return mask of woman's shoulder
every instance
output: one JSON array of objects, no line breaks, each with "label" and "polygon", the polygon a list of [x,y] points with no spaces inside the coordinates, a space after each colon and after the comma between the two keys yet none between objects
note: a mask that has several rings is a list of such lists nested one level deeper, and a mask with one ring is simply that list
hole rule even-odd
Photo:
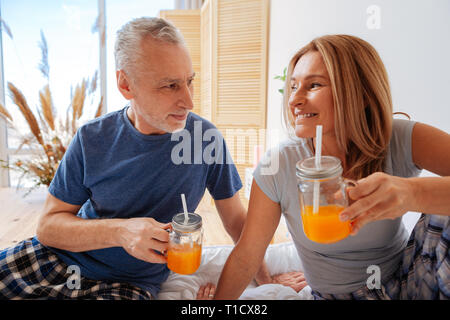
[{"label": "woman's shoulder", "polygon": [[407,147],[411,148],[411,139],[413,128],[416,123],[415,121],[404,119],[393,119],[392,128],[392,133],[390,143],[390,147],[394,149],[400,147],[404,148]]},{"label": "woman's shoulder", "polygon": [[308,139],[302,138],[292,139],[294,138],[289,138],[280,142],[278,146],[279,153],[282,158],[287,159],[291,159],[297,161],[301,160],[308,157],[313,156],[313,154]]},{"label": "woman's shoulder", "polygon": [[307,139],[295,139],[288,138],[280,142],[275,146],[268,149],[259,163],[259,168],[266,172],[270,172],[270,175],[281,175],[295,168],[295,164],[302,159],[312,156],[311,148],[309,147]]},{"label": "woman's shoulder", "polygon": [[393,121],[392,134],[388,149],[388,152],[386,158],[385,171],[386,173],[398,176],[407,177],[418,176],[420,173],[420,169],[414,163],[412,159],[412,132],[416,122],[414,121],[403,119],[394,119]]},{"label": "woman's shoulder", "polygon": [[311,152],[306,139],[287,139],[279,142],[276,146],[269,148],[262,158],[259,162],[253,173],[253,177],[260,188],[272,201],[279,203],[285,198],[287,194],[291,194],[289,190],[295,190],[295,182],[292,188],[292,182],[295,181],[295,167],[297,162],[305,158],[310,156]]},{"label": "woman's shoulder", "polygon": [[416,123],[417,122],[412,120],[406,119],[393,119],[392,128],[393,133],[397,133],[396,134],[405,130],[412,130],[412,129]]}]

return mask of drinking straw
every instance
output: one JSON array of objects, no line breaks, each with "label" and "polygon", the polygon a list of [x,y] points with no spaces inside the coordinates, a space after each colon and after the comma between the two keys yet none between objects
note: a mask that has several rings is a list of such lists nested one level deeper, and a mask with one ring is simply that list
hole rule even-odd
[{"label": "drinking straw", "polygon": [[185,194],[181,194],[183,208],[184,210],[184,215],[185,219],[184,220],[184,224],[187,224],[188,220],[188,212],[186,203]]},{"label": "drinking straw", "polygon": [[[181,194],[182,201],[184,213],[184,224],[186,225],[188,222],[188,212],[186,202],[185,195],[183,194]],[[189,239],[190,247],[193,248],[193,244],[192,237],[191,233],[189,233]]]},{"label": "drinking straw", "polygon": [[322,125],[317,125],[316,128],[316,143],[315,160],[315,164],[317,169],[320,169],[321,165],[321,156],[322,138]]},{"label": "drinking straw", "polygon": [[[315,163],[316,169],[320,169],[321,165],[321,157],[322,135],[322,125],[317,125],[316,128],[316,140]],[[313,213],[318,213],[319,208],[320,186],[320,182],[316,180],[315,182],[314,180],[313,201]]]}]

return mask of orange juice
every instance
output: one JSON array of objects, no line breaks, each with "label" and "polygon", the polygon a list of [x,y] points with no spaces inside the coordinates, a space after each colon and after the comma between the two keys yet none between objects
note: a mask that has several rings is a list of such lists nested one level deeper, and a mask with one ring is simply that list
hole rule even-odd
[{"label": "orange juice", "polygon": [[339,218],[339,213],[345,208],[337,205],[327,205],[325,206],[320,206],[318,213],[313,213],[313,206],[305,206],[304,211],[302,211],[302,217],[303,227],[305,234],[310,240],[321,243],[331,243],[336,242],[345,238],[350,234],[350,221],[342,222]]},{"label": "orange juice", "polygon": [[200,265],[201,259],[201,246],[196,243],[191,244],[187,243],[175,245],[169,248],[167,254],[167,265],[170,270],[179,274],[192,274],[197,270]]}]

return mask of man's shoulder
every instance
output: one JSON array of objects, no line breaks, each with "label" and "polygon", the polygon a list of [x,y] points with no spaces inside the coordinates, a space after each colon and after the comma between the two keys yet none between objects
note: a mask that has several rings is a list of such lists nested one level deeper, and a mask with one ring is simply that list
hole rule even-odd
[{"label": "man's shoulder", "polygon": [[122,110],[114,111],[108,113],[94,119],[88,121],[81,126],[78,130],[83,134],[90,134],[88,135],[104,133],[105,130],[111,131],[116,129],[120,126],[121,122],[121,118],[123,115],[123,108]]}]

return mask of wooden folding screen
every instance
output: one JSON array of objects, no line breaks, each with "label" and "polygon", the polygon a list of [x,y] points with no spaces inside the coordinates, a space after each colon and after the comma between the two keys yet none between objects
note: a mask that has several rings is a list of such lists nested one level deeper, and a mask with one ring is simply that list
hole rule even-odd
[{"label": "wooden folding screen", "polygon": [[[196,73],[194,103],[194,112],[209,120],[217,126],[224,136],[243,183],[245,182],[245,169],[254,166],[254,151],[257,145],[264,147],[265,143],[266,113],[267,65],[269,14],[269,0],[205,0],[201,10],[168,10],[160,12],[160,16],[173,22],[178,27],[185,38],[192,57],[194,69]],[[240,194],[242,199],[246,201],[243,188]]]},{"label": "wooden folding screen", "polygon": [[200,43],[201,39],[200,20],[200,9],[196,10],[164,10],[159,12],[159,16],[170,21],[179,29],[183,36],[191,56],[193,69],[196,74],[194,82],[194,94],[193,101],[194,107],[193,112],[200,115],[201,113],[200,109],[201,83],[201,70]]},{"label": "wooden folding screen", "polygon": [[[226,141],[243,182],[245,181],[245,169],[252,166],[255,146],[265,144],[266,113],[267,65],[269,13],[269,0],[206,0],[201,11],[201,67],[202,77],[201,112],[219,128],[225,137]],[[242,189],[241,196],[245,193]]]}]

